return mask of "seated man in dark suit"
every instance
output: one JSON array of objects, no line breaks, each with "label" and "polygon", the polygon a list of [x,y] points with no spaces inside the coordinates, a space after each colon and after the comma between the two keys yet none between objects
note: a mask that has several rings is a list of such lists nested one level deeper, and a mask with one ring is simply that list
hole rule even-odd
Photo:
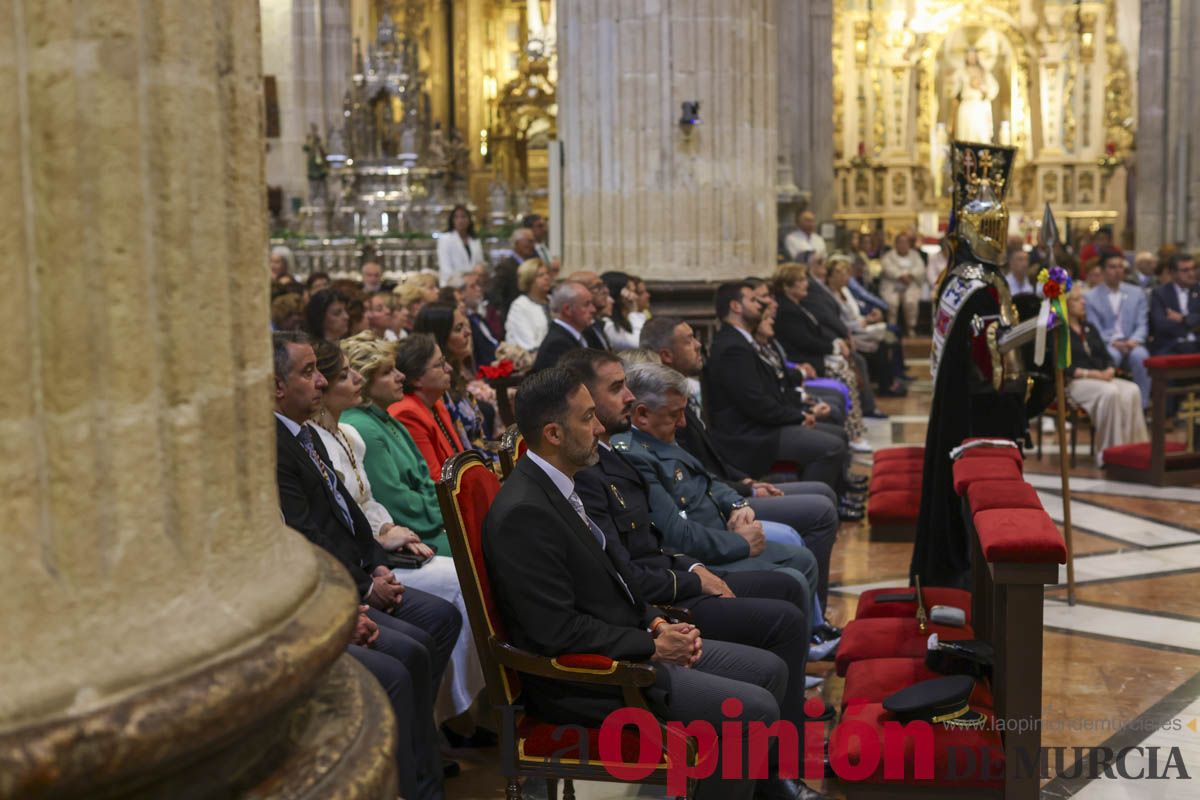
[{"label": "seated man in dark suit", "polygon": [[549,308],[552,318],[547,334],[538,348],[532,371],[536,372],[555,365],[561,356],[570,350],[592,346],[600,346],[589,336],[594,336],[592,326],[595,316],[591,293],[584,284],[573,281],[565,281],[554,289],[549,296]]},{"label": "seated man in dark suit", "polygon": [[817,421],[789,394],[790,389],[759,359],[753,343],[752,325],[762,310],[752,288],[745,281],[721,284],[716,294],[716,311],[723,324],[714,338],[708,363],[704,367],[705,399],[708,409],[713,439],[727,460],[749,475],[765,475],[774,463],[781,460],[796,463],[801,480],[823,482],[840,495],[847,489],[844,476],[850,459],[845,437],[813,428]]},{"label": "seated man in dark suit", "polygon": [[1168,266],[1171,282],[1157,287],[1150,293],[1150,327],[1152,338],[1150,348],[1153,355],[1200,353],[1200,291],[1197,287],[1196,261],[1190,254],[1176,253],[1169,259]]},{"label": "seated man in dark suit", "polygon": [[714,567],[715,572],[688,555],[666,546],[650,515],[649,486],[633,464],[608,444],[611,436],[627,432],[635,398],[625,384],[625,372],[621,360],[611,353],[589,349],[569,353],[559,364],[581,377],[596,403],[597,415],[606,431],[601,438],[598,464],[576,473],[576,488],[590,517],[604,532],[615,559],[622,560],[644,598],[651,603],[685,608],[710,640],[731,641],[775,652],[789,667],[788,691],[780,708],[783,718],[802,724],[807,657],[811,627],[804,613],[809,604],[800,584],[780,571],[726,572]]},{"label": "seated man in dark suit", "polygon": [[[603,431],[587,388],[567,370],[552,367],[527,377],[518,391],[515,405],[517,424],[530,448],[500,489],[484,523],[483,552],[503,619],[515,645],[548,658],[571,653],[596,653],[616,659],[653,662],[657,669],[657,684],[645,693],[652,709],[663,718],[685,722],[703,720],[715,723],[726,719],[721,707],[724,700],[735,697],[742,705],[739,721],[760,720],[769,725],[779,717],[778,703],[787,681],[786,666],[772,653],[731,643],[701,641],[699,630],[690,624],[672,624],[641,598],[635,579],[608,550],[605,534],[590,520],[574,487],[574,475],[597,461],[599,438]],[[595,725],[623,704],[616,688],[587,686],[523,675],[523,699],[538,716],[551,722]],[[751,797],[753,782],[721,779],[719,764],[713,777],[699,782],[697,798]],[[763,787],[770,797],[812,796],[803,785],[768,780]]]},{"label": "seated man in dark suit", "polygon": [[[441,770],[431,706],[463,622],[454,605],[417,589],[405,588],[385,564],[386,555],[373,536],[368,521],[333,469],[319,437],[302,423],[319,409],[326,380],[316,368],[316,356],[306,334],[287,332],[273,335],[275,379],[274,392],[277,439],[277,477],[281,507],[286,524],[337,558],[348,571],[372,621],[381,629],[381,651],[399,660],[414,684],[402,693],[420,698],[410,713],[398,719],[400,726],[408,726],[401,739],[414,743],[411,758],[418,766],[412,796],[441,797]],[[400,670],[377,657],[368,658],[354,652],[393,693]]]}]

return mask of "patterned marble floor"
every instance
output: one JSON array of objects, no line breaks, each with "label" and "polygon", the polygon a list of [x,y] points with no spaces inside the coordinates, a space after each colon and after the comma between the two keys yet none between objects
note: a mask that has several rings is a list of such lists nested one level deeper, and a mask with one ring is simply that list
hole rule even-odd
[{"label": "patterned marble floor", "polygon": [[[1085,435],[1079,445],[1078,465],[1072,472],[1072,514],[1075,530],[1076,606],[1067,606],[1065,584],[1047,592],[1044,641],[1043,742],[1046,747],[1065,747],[1065,766],[1074,765],[1074,747],[1141,747],[1143,763],[1157,746],[1159,773],[1171,747],[1176,747],[1190,779],[1180,779],[1176,769],[1169,780],[1126,779],[1117,774],[1095,780],[1071,776],[1071,769],[1044,782],[1042,797],[1093,800],[1200,798],[1200,487],[1162,489],[1107,481],[1088,459]],[[865,588],[905,583],[912,544],[871,542],[864,524],[843,524],[831,567],[830,617],[841,622],[852,616],[856,595]],[[869,435],[877,447],[897,443],[923,443],[927,423],[928,385],[918,384],[909,397],[880,401],[891,420],[872,422]],[[464,774],[446,784],[448,798],[491,798],[504,796],[493,750],[457,752]],[[1027,474],[1054,520],[1061,521],[1062,501],[1055,436],[1045,437],[1042,459],[1027,453]],[[653,788],[581,783],[576,785],[579,798],[661,797]],[[836,704],[843,684],[826,662],[809,666],[809,673],[827,678],[816,692]],[[1149,767],[1130,757],[1126,772],[1134,776]],[[830,781],[823,789],[836,797],[843,796],[840,785]],[[529,787],[528,797],[544,797],[544,788]],[[870,460],[862,459],[856,469],[867,472]]]}]

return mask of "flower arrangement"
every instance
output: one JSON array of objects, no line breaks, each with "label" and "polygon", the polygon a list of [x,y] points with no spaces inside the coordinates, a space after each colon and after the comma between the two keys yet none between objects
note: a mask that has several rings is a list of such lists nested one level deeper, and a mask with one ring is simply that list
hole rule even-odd
[{"label": "flower arrangement", "polygon": [[492,365],[481,365],[477,371],[476,377],[481,380],[488,380],[502,378],[510,376],[514,370],[514,365],[512,361],[508,359],[503,359]]},{"label": "flower arrangement", "polygon": [[1060,267],[1041,268],[1036,277],[1037,283],[1037,294],[1043,298],[1038,320],[1038,327],[1035,342],[1035,363],[1042,364],[1044,359],[1046,334],[1052,329],[1057,330],[1057,367],[1063,370],[1071,364],[1069,330],[1066,297],[1074,283],[1069,273]]}]

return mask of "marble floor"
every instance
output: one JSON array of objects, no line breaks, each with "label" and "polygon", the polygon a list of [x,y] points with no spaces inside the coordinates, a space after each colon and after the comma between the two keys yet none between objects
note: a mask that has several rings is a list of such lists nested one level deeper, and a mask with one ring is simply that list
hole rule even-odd
[{"label": "marble floor", "polygon": [[[1042,797],[1090,800],[1200,798],[1200,487],[1157,488],[1108,481],[1087,455],[1086,435],[1082,433],[1071,484],[1077,604],[1067,605],[1065,584],[1047,591],[1045,612],[1043,706],[1043,745],[1064,748],[1064,772],[1044,781]],[[865,524],[843,524],[833,554],[829,616],[840,623],[852,617],[856,595],[867,588],[905,584],[911,549],[910,543],[872,542]],[[927,424],[929,385],[918,382],[908,397],[879,402],[891,419],[870,422],[870,438],[876,446],[923,442]],[[1164,781],[1122,777],[1117,771],[1096,780],[1073,776],[1074,748],[1103,746],[1115,750],[1140,747],[1126,761],[1125,775],[1162,774],[1170,749],[1174,747],[1190,780],[1173,767]],[[504,797],[494,750],[455,751],[464,768],[462,776],[446,783],[449,799]],[[1057,444],[1052,433],[1045,435],[1042,458],[1027,452],[1026,472],[1052,518],[1061,523],[1062,503]],[[579,798],[657,797],[662,794],[651,787],[577,783]],[[826,679],[814,692],[837,704],[843,687],[828,661],[809,666],[809,673]],[[834,797],[844,796],[836,781],[822,787]],[[527,797],[545,797],[544,787],[529,787]],[[859,458],[855,469],[869,472],[869,458]]]}]

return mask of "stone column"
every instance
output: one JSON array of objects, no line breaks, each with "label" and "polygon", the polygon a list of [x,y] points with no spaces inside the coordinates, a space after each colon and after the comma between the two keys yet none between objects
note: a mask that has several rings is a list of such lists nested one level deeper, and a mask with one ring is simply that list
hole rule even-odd
[{"label": "stone column", "polygon": [[395,796],[389,748],[393,724],[380,688],[343,656],[357,602],[345,571],[282,524],[275,481],[267,295],[261,62],[257,2],[159,0],[135,5],[121,0],[15,0],[0,9],[0,94],[8,111],[0,124],[0,252],[5,282],[0,311],[9,331],[0,358],[7,388],[0,396],[0,432],[7,450],[0,473],[5,518],[0,540],[0,797],[81,796],[224,796],[253,789],[310,797]]},{"label": "stone column", "polygon": [[[565,269],[623,270],[659,280],[713,280],[769,271],[775,261],[776,86],[776,36],[772,0],[562,0],[558,4],[559,103],[558,134],[564,149],[563,217]],[[699,101],[702,123],[685,133],[679,123],[683,101]]]},{"label": "stone column", "polygon": [[[820,221],[831,221],[834,213],[833,128],[832,0],[776,0],[777,7],[778,49],[778,101],[780,162],[791,170],[792,183]],[[787,229],[793,226],[794,205],[781,206],[780,224]],[[780,195],[781,205],[786,199]]]},{"label": "stone column", "polygon": [[1142,0],[1138,80],[1138,122],[1136,138],[1136,237],[1138,249],[1156,249],[1164,243],[1181,243],[1191,248],[1200,246],[1200,106],[1195,100],[1195,76],[1200,73],[1200,6],[1188,0]]}]

